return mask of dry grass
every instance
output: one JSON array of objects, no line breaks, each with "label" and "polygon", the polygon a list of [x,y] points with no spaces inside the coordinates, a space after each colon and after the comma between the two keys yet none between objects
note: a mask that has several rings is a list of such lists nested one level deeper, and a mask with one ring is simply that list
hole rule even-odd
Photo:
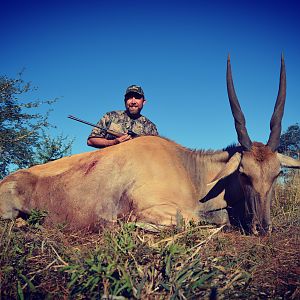
[{"label": "dry grass", "polygon": [[272,234],[264,237],[246,236],[236,231],[217,228],[203,224],[188,224],[181,228],[171,228],[152,233],[144,230],[132,223],[121,223],[98,234],[87,234],[83,232],[67,232],[60,228],[49,228],[38,225],[44,214],[37,214],[30,224],[10,221],[1,221],[0,238],[0,299],[42,299],[47,298],[60,299],[64,298],[81,299],[294,299],[300,299],[299,229],[300,225],[300,173],[296,173],[279,183],[276,187],[273,209],[273,218],[274,230]]}]

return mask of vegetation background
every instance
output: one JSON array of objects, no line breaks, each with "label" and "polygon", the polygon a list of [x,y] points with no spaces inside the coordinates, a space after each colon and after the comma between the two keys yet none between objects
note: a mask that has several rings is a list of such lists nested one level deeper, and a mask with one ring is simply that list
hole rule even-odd
[{"label": "vegetation background", "polygon": [[0,76],[0,168],[0,179],[17,169],[43,163],[60,158],[71,153],[71,150],[73,141],[59,133],[56,137],[51,136],[46,130],[55,126],[49,123],[48,119],[52,106],[58,99],[44,100],[27,100],[32,98],[36,89],[30,82],[25,82],[22,78],[22,72],[15,78],[9,78],[5,75]]}]

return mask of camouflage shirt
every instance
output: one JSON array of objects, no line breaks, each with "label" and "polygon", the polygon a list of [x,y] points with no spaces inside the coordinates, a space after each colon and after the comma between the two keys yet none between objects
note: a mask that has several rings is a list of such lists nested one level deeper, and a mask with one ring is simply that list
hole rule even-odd
[{"label": "camouflage shirt", "polygon": [[116,137],[112,135],[106,133],[106,130],[112,130],[121,133],[125,133],[130,130],[139,135],[159,135],[155,124],[145,117],[141,115],[139,118],[135,119],[130,118],[126,112],[127,111],[113,111],[105,114],[102,118],[97,124],[102,129],[95,127],[89,136],[89,138],[94,137],[102,137],[108,139],[115,139]]}]

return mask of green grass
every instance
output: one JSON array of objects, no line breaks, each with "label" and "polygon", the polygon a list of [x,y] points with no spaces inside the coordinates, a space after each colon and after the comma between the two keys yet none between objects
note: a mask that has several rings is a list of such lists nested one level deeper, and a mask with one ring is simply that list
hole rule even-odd
[{"label": "green grass", "polygon": [[41,225],[46,213],[35,211],[27,223],[21,220],[13,221],[0,221],[0,299],[60,299],[64,298],[77,299],[217,299],[281,299],[299,299],[300,295],[299,265],[300,189],[299,172],[276,186],[272,212],[273,216],[274,230],[272,234],[264,237],[246,236],[234,230],[226,230],[203,224],[183,224],[179,227],[165,228],[152,233],[133,223],[120,222],[98,233],[74,232],[65,231],[62,227],[52,228]]}]

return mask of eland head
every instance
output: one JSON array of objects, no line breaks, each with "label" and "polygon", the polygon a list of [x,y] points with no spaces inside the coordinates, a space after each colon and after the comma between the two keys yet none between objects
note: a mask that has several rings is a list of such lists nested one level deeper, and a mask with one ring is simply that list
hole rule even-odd
[{"label": "eland head", "polygon": [[234,87],[231,69],[230,59],[228,56],[227,65],[227,73],[226,75],[228,95],[232,113],[234,118],[235,126],[238,138],[242,151],[237,157],[234,168],[238,171],[238,178],[244,194],[245,206],[245,219],[246,225],[249,231],[255,234],[260,233],[265,233],[271,231],[271,220],[270,216],[271,204],[275,180],[279,175],[282,167],[299,167],[299,162],[276,152],[280,142],[281,128],[281,123],[283,115],[286,96],[286,73],[284,60],[282,55],[281,60],[281,64],[279,90],[270,124],[270,135],[267,143],[252,142],[247,132],[245,118],[240,106]]}]

